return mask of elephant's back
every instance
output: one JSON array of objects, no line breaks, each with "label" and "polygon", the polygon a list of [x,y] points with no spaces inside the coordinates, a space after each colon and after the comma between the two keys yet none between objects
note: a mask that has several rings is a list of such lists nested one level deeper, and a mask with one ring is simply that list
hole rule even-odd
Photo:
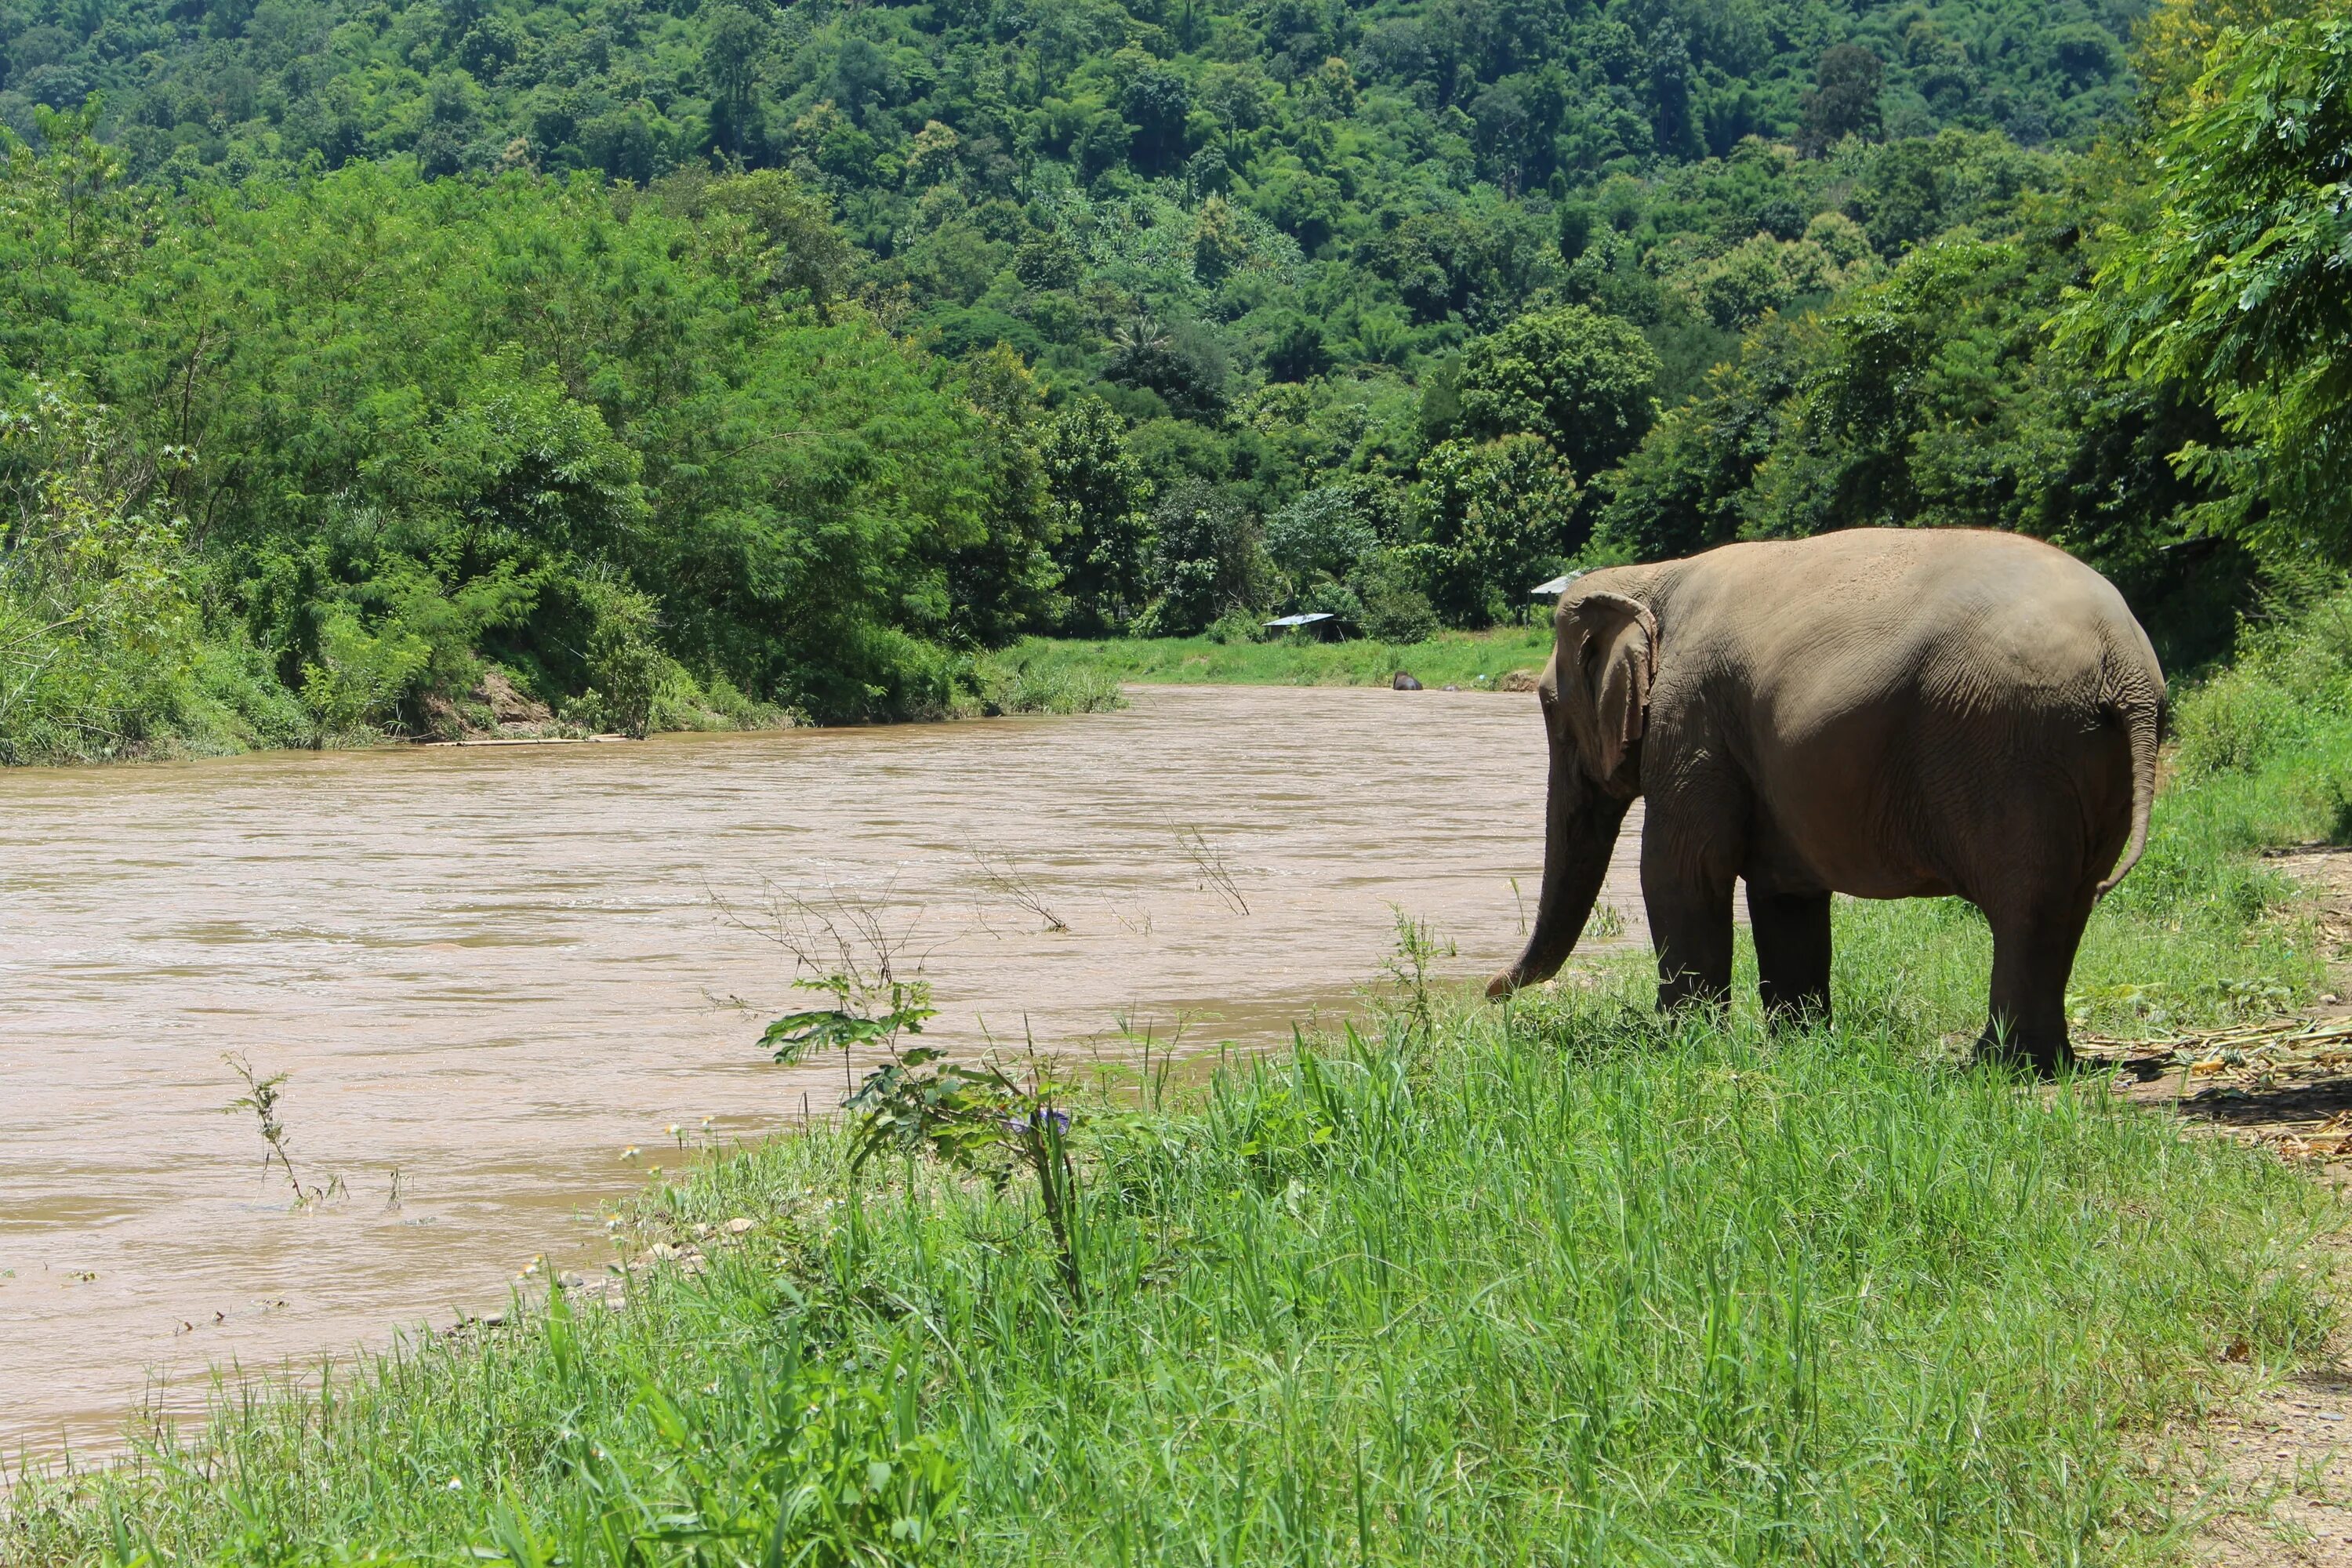
[{"label": "elephant's back", "polygon": [[[2015,535],[1958,531],[1859,531],[1805,541],[1737,546],[1691,560],[1661,621],[1661,689],[1672,680],[1721,716],[1731,760],[1753,782],[1786,851],[1826,887],[1872,897],[1986,889],[1976,846],[2013,845],[2030,859],[2111,863],[2131,798],[2130,763],[2123,731],[2108,721],[2117,684],[2162,686],[2153,653],[2118,593],[2096,573],[2051,546]],[[1676,628],[1698,633],[1675,652]]]},{"label": "elephant's back", "polygon": [[1738,543],[1691,559],[1675,591],[1675,621],[1712,628],[1706,663],[1737,663],[1760,695],[1807,696],[1834,710],[1853,702],[1884,701],[1891,685],[1911,687],[1919,699],[1935,706],[2074,707],[2097,699],[2120,663],[2135,666],[2162,687],[2152,648],[2118,592],[2099,574],[2053,545],[2012,533],[1956,530],[1855,530],[1803,540]]}]

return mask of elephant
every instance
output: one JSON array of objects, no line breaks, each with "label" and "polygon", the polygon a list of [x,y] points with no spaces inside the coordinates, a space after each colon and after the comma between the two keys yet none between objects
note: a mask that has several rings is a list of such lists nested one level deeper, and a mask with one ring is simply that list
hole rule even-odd
[{"label": "elephant", "polygon": [[1745,881],[1764,1009],[1774,1023],[1829,1016],[1832,893],[1879,900],[1958,895],[1984,913],[1994,942],[1987,1024],[1977,1047],[2053,1073],[2071,1058],[2063,992],[2090,912],[2144,853],[2166,707],[2166,682],[2147,637],[2107,579],[2053,546],[2015,534],[1960,529],[1857,529],[1799,540],[1738,542],[1677,561],[1590,570],[1561,594],[1551,658],[1537,686],[1549,740],[1544,867],[1538,914],[1521,956],[1487,986],[1494,998],[1554,975],[1582,934],[1631,802],[1646,798],[1640,878],[1656,951],[1661,1007],[1723,1004],[1731,984],[1734,881]]}]

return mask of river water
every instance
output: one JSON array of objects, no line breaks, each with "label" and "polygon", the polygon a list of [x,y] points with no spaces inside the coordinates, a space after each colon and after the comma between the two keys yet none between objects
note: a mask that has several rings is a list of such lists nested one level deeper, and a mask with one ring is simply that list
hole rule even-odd
[{"label": "river water", "polygon": [[[1483,975],[1517,951],[1539,878],[1543,742],[1532,697],[1349,689],[1160,688],[1117,714],[604,744],[276,754],[171,766],[0,773],[0,1454],[105,1450],[136,1408],[201,1409],[208,1365],[264,1372],[389,1340],[399,1327],[499,1308],[527,1259],[595,1270],[608,1258],[600,1214],[678,1149],[756,1135],[839,1098],[842,1067],[776,1068],[757,1046],[765,1020],[801,998],[773,916],[797,936],[870,921],[936,989],[940,1044],[1034,1039],[1066,1057],[1132,1050],[1121,1026],[1194,1047],[1286,1041],[1292,1021],[1343,1009],[1391,949],[1396,908],[1455,942],[1447,974]],[[341,1192],[297,1213],[226,1055],[284,1079],[278,1113],[301,1181]],[[1643,940],[1629,831],[1607,897]]]}]

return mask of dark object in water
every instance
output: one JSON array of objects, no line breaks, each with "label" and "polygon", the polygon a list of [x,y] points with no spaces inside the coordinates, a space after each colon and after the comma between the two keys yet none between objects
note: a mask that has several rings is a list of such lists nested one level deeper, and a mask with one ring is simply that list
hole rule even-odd
[{"label": "dark object in water", "polygon": [[1421,682],[1406,672],[1401,670],[1396,672],[1391,682],[1392,689],[1403,691],[1417,691],[1423,689]]}]

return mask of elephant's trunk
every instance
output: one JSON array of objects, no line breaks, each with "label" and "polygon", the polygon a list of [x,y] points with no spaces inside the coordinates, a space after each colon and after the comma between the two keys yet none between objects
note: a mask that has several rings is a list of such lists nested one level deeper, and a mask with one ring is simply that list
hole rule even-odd
[{"label": "elephant's trunk", "polygon": [[1552,976],[1570,955],[1580,935],[1602,885],[1630,800],[1614,797],[1585,778],[1573,745],[1555,738],[1551,749],[1548,798],[1544,874],[1536,921],[1521,958],[1489,982],[1487,995],[1497,998]]}]

